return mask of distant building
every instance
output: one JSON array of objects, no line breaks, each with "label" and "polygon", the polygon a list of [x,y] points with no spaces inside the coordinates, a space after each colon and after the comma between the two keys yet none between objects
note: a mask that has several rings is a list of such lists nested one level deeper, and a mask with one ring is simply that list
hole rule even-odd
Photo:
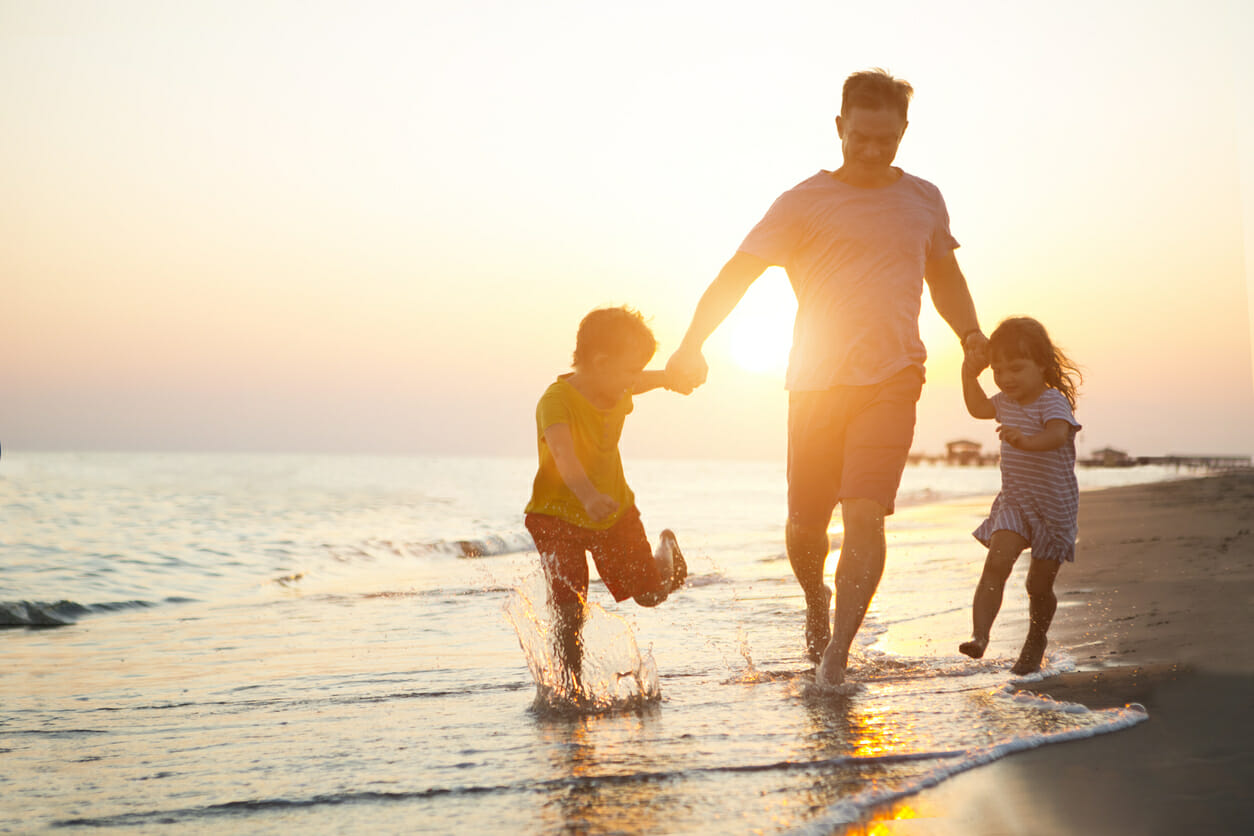
[{"label": "distant building", "polygon": [[1124,451],[1107,447],[1093,452],[1087,462],[1090,466],[1105,467],[1129,467],[1137,464],[1136,460]]},{"label": "distant building", "polygon": [[982,445],[978,442],[967,440],[954,440],[946,443],[946,453],[945,460],[947,464],[966,465],[979,465],[984,461],[981,452]]}]

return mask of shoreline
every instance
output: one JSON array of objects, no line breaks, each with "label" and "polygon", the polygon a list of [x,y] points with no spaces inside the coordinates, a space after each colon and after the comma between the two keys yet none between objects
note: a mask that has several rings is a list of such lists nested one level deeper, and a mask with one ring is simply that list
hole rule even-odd
[{"label": "shoreline", "polygon": [[871,821],[846,827],[841,833],[904,836],[1105,834],[1238,833],[1249,829],[1254,819],[1254,735],[1254,645],[1250,640],[1254,603],[1254,472],[1246,471],[1083,492],[1076,563],[1066,565],[1056,581],[1060,606],[1050,633],[1051,645],[1069,650],[1078,669],[1021,688],[1096,709],[1139,703],[1147,708],[1150,719],[1132,728],[1086,740],[1044,746],[971,770],[875,813]]}]

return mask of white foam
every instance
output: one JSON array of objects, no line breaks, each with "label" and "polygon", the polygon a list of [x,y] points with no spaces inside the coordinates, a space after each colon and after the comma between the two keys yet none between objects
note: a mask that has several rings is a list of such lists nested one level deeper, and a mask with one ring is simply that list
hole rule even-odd
[{"label": "white foam", "polygon": [[1056,711],[1067,714],[1084,714],[1099,718],[1099,722],[1058,732],[1030,734],[1006,739],[994,744],[969,750],[957,757],[948,757],[953,753],[938,753],[936,766],[905,785],[893,787],[874,787],[841,800],[810,821],[788,832],[795,834],[830,834],[835,828],[858,821],[873,809],[936,785],[942,781],[978,766],[993,762],[1014,753],[1052,744],[1083,739],[1128,728],[1149,718],[1143,706],[1134,703],[1124,708],[1093,711],[1084,706],[1010,691],[1013,686],[1009,685],[999,696],[1015,703],[1044,711]]},{"label": "white foam", "polygon": [[1035,672],[1016,677],[1011,680],[1011,684],[1019,685],[1036,683],[1061,674],[1074,672],[1078,669],[1075,660],[1066,652],[1062,650],[1053,650],[1048,652],[1042,662],[1041,669]]}]

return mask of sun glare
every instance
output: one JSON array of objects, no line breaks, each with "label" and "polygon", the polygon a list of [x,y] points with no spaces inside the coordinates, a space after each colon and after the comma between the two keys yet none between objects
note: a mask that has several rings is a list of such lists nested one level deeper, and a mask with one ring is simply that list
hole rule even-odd
[{"label": "sun glare", "polygon": [[746,371],[764,374],[783,374],[787,367],[797,301],[784,275],[775,275],[776,271],[771,271],[758,280],[749,290],[728,322],[727,350],[734,363]]}]

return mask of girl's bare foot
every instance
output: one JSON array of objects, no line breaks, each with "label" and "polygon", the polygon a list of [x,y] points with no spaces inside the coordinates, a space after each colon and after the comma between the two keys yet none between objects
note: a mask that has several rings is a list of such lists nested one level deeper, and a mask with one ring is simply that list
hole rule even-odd
[{"label": "girl's bare foot", "polygon": [[1044,638],[1039,638],[1029,635],[1014,666],[1010,669],[1014,675],[1024,675],[1036,672],[1040,670],[1047,642]]},{"label": "girl's bare foot", "polygon": [[974,659],[980,659],[984,655],[988,643],[988,639],[974,639],[960,644],[959,649],[962,654]]}]

